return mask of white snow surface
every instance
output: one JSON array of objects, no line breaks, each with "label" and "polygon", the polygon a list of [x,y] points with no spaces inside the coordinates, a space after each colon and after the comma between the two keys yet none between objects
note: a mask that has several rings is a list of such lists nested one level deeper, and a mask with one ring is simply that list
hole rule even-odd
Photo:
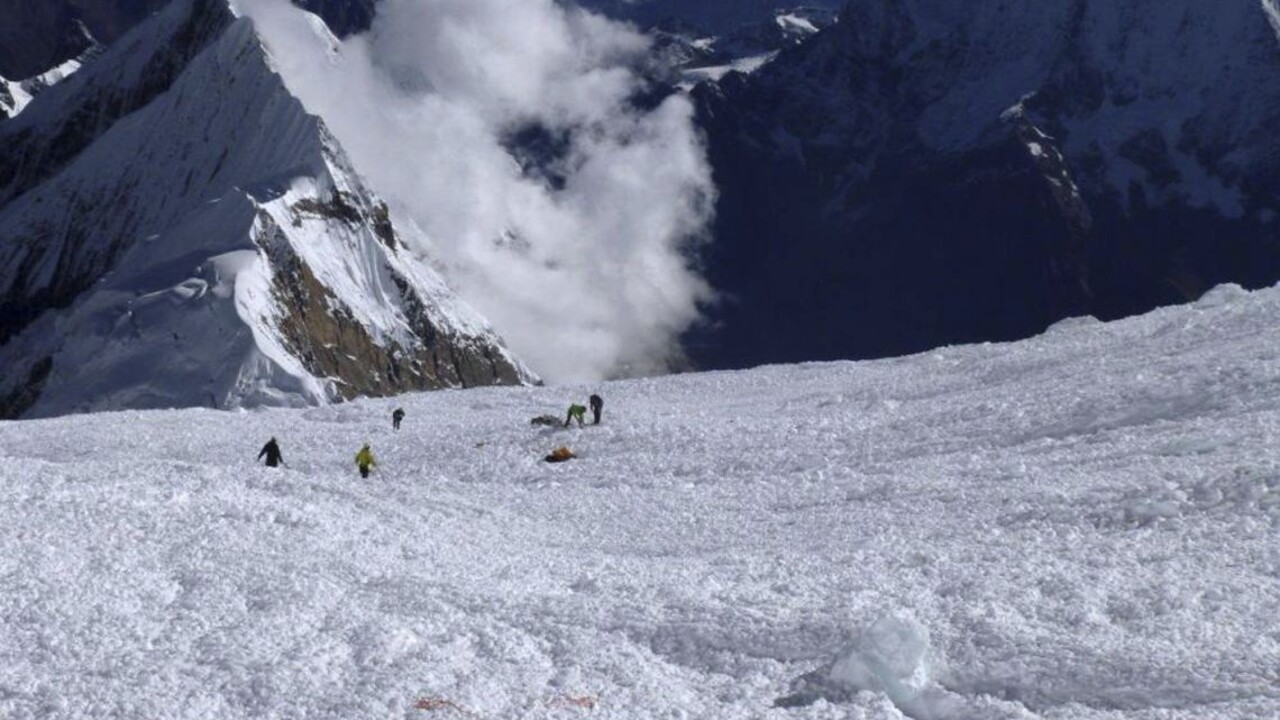
[{"label": "white snow surface", "polygon": [[[1197,304],[1108,325],[1084,319],[1057,324],[1041,337],[1015,344],[956,347],[887,361],[788,366],[571,387],[453,391],[308,409],[136,411],[0,424],[0,716],[7,718],[829,718],[959,720],[994,718],[1199,720],[1280,717],[1280,541],[1280,339],[1280,288],[1251,293],[1224,286]],[[583,429],[532,428],[531,415],[556,413],[593,390],[605,397],[604,423]],[[288,469],[255,467],[253,456],[270,435],[279,436]],[[357,478],[351,457],[368,440],[381,463],[369,481]],[[579,459],[551,466],[539,458],[557,445],[570,445]],[[397,405],[409,413],[400,433],[388,427]]]},{"label": "white snow surface", "polygon": [[734,71],[749,74],[756,72],[777,57],[779,51],[774,51],[742,58],[725,65],[707,66],[687,69],[682,72],[683,81],[681,87],[687,91],[701,82],[708,81],[718,82],[730,72]]},{"label": "white snow surface", "polygon": [[820,30],[809,18],[793,13],[783,13],[778,15],[775,20],[781,29],[800,34],[812,34],[816,33]]}]

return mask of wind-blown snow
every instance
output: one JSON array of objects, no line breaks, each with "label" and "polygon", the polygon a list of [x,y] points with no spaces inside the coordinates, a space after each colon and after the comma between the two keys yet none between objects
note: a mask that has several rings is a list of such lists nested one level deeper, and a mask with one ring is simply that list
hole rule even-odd
[{"label": "wind-blown snow", "polygon": [[[0,424],[0,714],[7,718],[210,717],[623,717],[1119,720],[1260,718],[1280,715],[1276,670],[1280,521],[1280,288],[1252,293],[1225,286],[1199,302],[1111,325],[1075,319],[1025,343],[951,348],[897,360],[777,367],[580,387],[455,391],[305,410],[132,412]],[[529,417],[562,409],[593,390],[605,396],[604,424],[582,430],[530,428]],[[252,457],[269,435],[279,436],[289,469],[255,468]],[[368,440],[382,465],[368,482],[356,477],[351,456]],[[564,443],[580,458],[554,467],[539,457]],[[399,404],[409,411],[402,432],[392,433],[388,415]]]}]

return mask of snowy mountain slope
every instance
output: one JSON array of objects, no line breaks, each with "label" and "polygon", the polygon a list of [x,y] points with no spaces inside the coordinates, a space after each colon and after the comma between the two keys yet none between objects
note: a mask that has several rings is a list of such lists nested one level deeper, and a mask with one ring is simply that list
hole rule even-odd
[{"label": "snowy mountain slope", "polygon": [[475,314],[456,300],[435,272],[408,252],[381,202],[366,190],[327,130],[286,90],[247,19],[236,18],[224,0],[181,0],[119,41],[98,60],[37,98],[27,111],[0,127],[0,142],[22,149],[0,160],[0,318],[0,356],[10,369],[0,386],[0,411],[9,416],[113,408],[320,402],[362,394],[528,380],[528,375]]},{"label": "snowy mountain slope", "polygon": [[0,76],[0,120],[6,119],[17,114],[29,103],[32,97],[26,90],[21,81],[10,81]]},{"label": "snowy mountain slope", "polygon": [[[307,410],[132,412],[0,423],[0,590],[0,711],[9,718],[195,717],[860,718],[868,720],[1236,720],[1280,715],[1276,678],[1280,507],[1280,342],[1280,288],[1250,294],[1224,286],[1200,302],[1109,325],[1079,319],[1017,344],[957,347],[881,362],[797,365],[613,383],[591,388],[496,388],[420,395]],[[529,416],[558,410],[592,390],[605,397],[604,424],[580,430],[530,428]],[[279,437],[289,469],[254,468],[251,457],[271,434]],[[381,463],[372,479],[359,481],[351,457],[368,440]],[[555,467],[538,459],[557,444],[569,444],[581,458]],[[387,416],[399,404],[409,411],[403,430],[392,433]]]},{"label": "snowy mountain slope", "polygon": [[1264,2],[1225,3],[1065,0],[1028,4],[939,0],[871,0],[847,5],[837,26],[749,77],[734,75],[698,91],[721,194],[710,278],[730,298],[718,319],[728,333],[702,339],[704,364],[727,365],[790,359],[893,355],[948,342],[1023,337],[1073,313],[1118,317],[1194,297],[1228,279],[1256,287],[1280,278],[1274,187],[1280,155],[1280,48]]}]

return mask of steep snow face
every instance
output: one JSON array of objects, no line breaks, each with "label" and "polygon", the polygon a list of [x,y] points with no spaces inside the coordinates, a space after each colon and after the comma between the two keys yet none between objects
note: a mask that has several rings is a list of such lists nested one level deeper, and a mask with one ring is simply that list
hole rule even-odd
[{"label": "steep snow face", "polygon": [[[1280,288],[1251,293],[1224,286],[1196,303],[1109,325],[1079,317],[1025,343],[956,347],[880,362],[791,365],[571,387],[483,388],[299,410],[130,412],[0,423],[0,717],[61,720],[257,718],[455,720],[707,718],[717,720],[1247,720],[1280,717],[1276,680],[1280,613]],[[582,429],[530,427],[529,416],[558,410],[591,391],[604,396],[603,423]],[[268,437],[277,436],[287,468],[255,467],[254,456]],[[368,441],[379,464],[369,481],[357,477],[352,456]],[[552,466],[541,457],[563,444],[579,458]],[[408,413],[398,433],[389,417],[401,405]]]},{"label": "steep snow face", "polygon": [[714,350],[702,360],[715,365],[896,354],[952,342],[1023,337],[1066,315],[1086,312],[1111,319],[1196,297],[1218,282],[1239,281],[1253,288],[1280,279],[1280,247],[1275,242],[1275,179],[1280,176],[1280,47],[1273,24],[1274,4],[1242,0],[1229,3],[1067,0],[1036,3],[944,0],[861,0],[845,6],[838,25],[747,77],[735,74],[698,91],[721,191],[716,236],[709,277],[734,300],[719,318],[729,334],[699,343]]},{"label": "steep snow face", "polygon": [[[43,415],[105,408],[318,403],[361,394],[523,380],[529,377],[481,320],[456,300],[434,272],[407,254],[381,202],[367,192],[326,129],[293,98],[272,70],[249,19],[236,19],[223,0],[180,0],[113,46],[102,58],[38,98],[24,114],[0,127],[0,143],[21,141],[24,153],[7,167],[9,202],[0,206],[1,357],[9,368],[0,391],[2,413]],[[104,100],[127,99],[138,107],[129,114]]]},{"label": "steep snow face", "polygon": [[4,120],[17,114],[31,101],[31,96],[23,86],[22,82],[13,81],[0,77],[0,120]]}]

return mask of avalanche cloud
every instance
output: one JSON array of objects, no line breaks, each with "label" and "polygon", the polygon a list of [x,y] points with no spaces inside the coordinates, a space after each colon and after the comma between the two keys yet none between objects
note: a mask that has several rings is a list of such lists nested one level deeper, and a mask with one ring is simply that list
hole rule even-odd
[{"label": "avalanche cloud", "polygon": [[239,0],[239,5],[256,21],[292,91],[331,128],[375,190],[392,201],[401,225],[421,227],[417,250],[443,259],[443,270],[460,295],[489,319],[517,355],[548,381],[581,381],[662,371],[681,359],[676,338],[699,318],[698,307],[711,293],[691,265],[689,252],[708,222],[715,193],[690,103],[682,96],[653,99],[639,72],[647,42],[632,29],[550,0],[386,0],[370,33],[339,43],[318,20],[280,0]]}]

